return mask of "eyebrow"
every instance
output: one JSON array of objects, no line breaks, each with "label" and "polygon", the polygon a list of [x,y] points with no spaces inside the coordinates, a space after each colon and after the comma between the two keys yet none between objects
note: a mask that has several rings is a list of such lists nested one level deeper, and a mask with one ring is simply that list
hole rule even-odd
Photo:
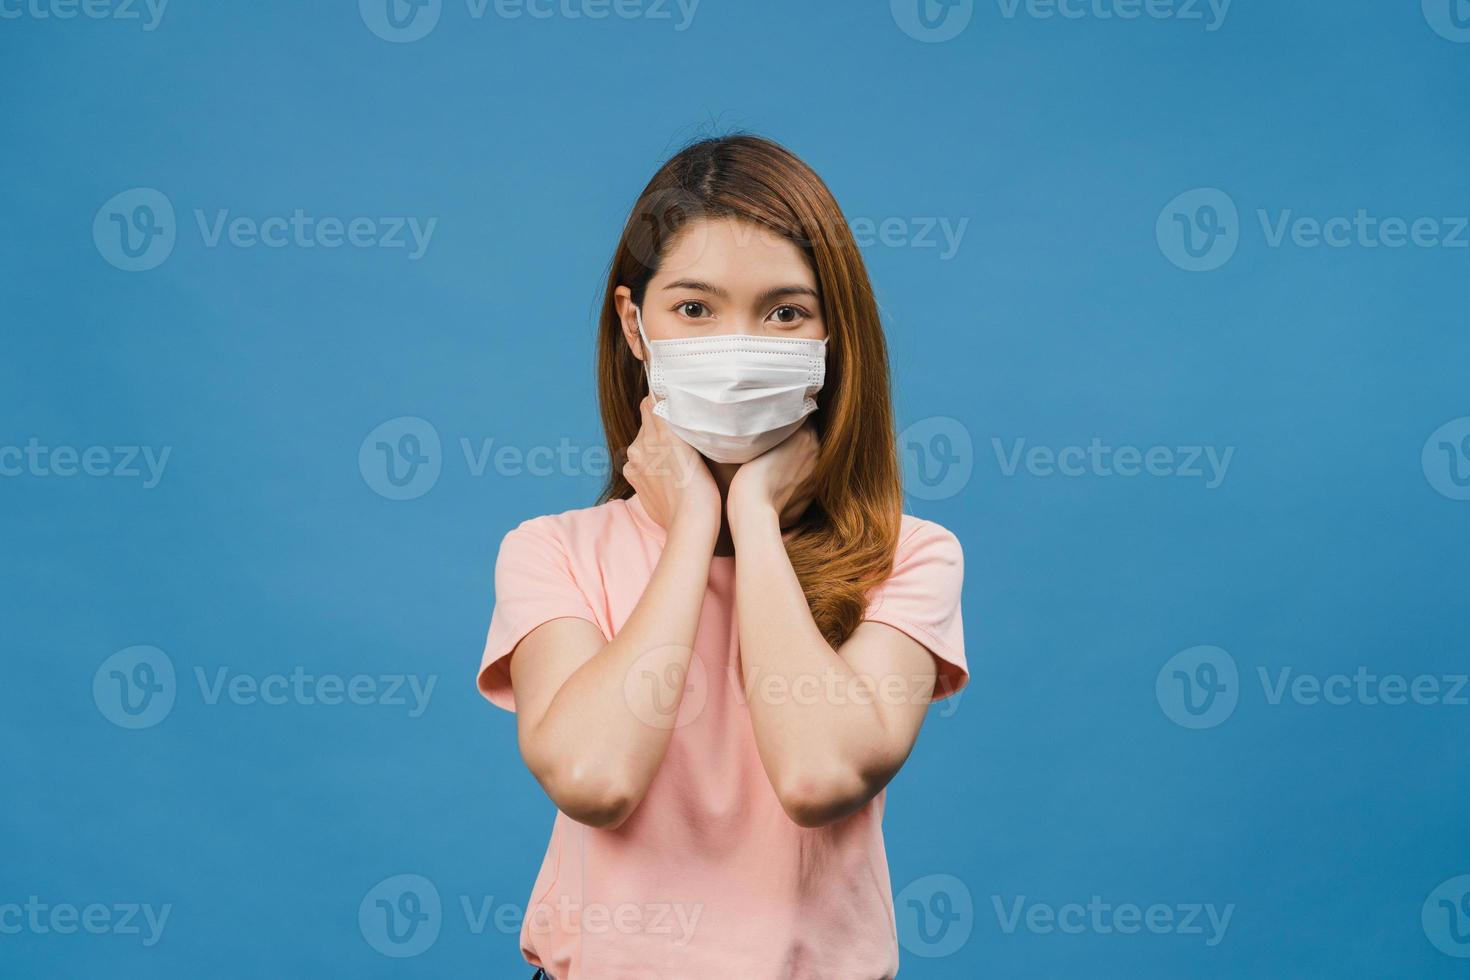
[{"label": "eyebrow", "polygon": [[[804,285],[787,285],[772,288],[762,293],[757,299],[758,306],[776,298],[797,295],[806,295],[818,300],[821,298],[815,289]],[[707,282],[687,279],[680,279],[667,284],[661,288],[665,290],[687,290],[704,292],[726,299],[730,298],[728,292]]]}]

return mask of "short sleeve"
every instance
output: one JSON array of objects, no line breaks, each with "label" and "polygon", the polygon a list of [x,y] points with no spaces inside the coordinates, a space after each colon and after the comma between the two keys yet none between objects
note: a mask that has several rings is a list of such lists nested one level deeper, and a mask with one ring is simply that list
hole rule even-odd
[{"label": "short sleeve", "polygon": [[569,554],[553,522],[543,517],[524,522],[503,537],[495,566],[495,602],[478,676],[478,689],[492,704],[510,711],[516,710],[509,671],[509,658],[522,639],[539,626],[557,618],[581,618],[598,624],[588,599],[576,583]]},{"label": "short sleeve", "polygon": [[948,530],[932,522],[918,520],[900,539],[891,576],[871,593],[864,620],[883,623],[897,629],[927,648],[938,659],[939,673],[933,700],[939,700],[959,692],[969,680],[964,648],[961,600],[963,576],[963,553],[958,539]]}]

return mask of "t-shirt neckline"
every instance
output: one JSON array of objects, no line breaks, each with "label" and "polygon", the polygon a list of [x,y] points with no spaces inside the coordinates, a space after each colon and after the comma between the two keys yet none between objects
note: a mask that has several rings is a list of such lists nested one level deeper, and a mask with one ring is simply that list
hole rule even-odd
[{"label": "t-shirt neckline", "polygon": [[[624,502],[640,530],[661,545],[667,542],[667,531],[650,516],[636,493],[628,498],[624,498]],[[733,563],[735,555],[711,555],[712,562],[719,563]]]}]

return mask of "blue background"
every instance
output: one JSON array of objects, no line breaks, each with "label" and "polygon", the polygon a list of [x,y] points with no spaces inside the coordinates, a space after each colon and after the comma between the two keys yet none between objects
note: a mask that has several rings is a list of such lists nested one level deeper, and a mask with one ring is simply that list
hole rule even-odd
[{"label": "blue background", "polygon": [[[942,44],[910,37],[884,0],[836,4],[703,0],[685,31],[680,17],[475,18],[456,0],[421,41],[389,44],[349,2],[220,4],[173,0],[155,31],[126,20],[1,19],[0,445],[172,447],[162,481],[20,472],[0,478],[3,620],[0,902],[173,904],[161,941],[146,949],[137,935],[0,934],[0,976],[524,976],[514,931],[470,929],[459,902],[525,903],[553,812],[516,755],[512,721],[474,691],[498,539],[523,518],[591,503],[598,476],[473,473],[460,446],[597,446],[592,329],[604,270],[626,210],[658,162],[692,136],[749,128],[787,143],[825,176],[851,219],[969,219],[958,250],[876,242],[864,248],[890,334],[900,425],[939,424],[969,439],[967,483],[909,508],[954,530],[965,546],[969,691],[930,723],[890,794],[886,826],[895,891],[934,874],[975,911],[957,952],[936,959],[905,923],[903,977],[1470,977],[1470,962],[1438,951],[1419,914],[1431,890],[1470,869],[1465,706],[1270,703],[1257,672],[1464,674],[1470,503],[1437,492],[1420,450],[1439,425],[1469,415],[1466,249],[1271,246],[1256,215],[1466,216],[1470,47],[1436,34],[1418,4],[1236,1],[1216,31],[1200,20],[1009,17],[992,1]],[[193,214],[286,215],[438,218],[429,249],[208,247]],[[1110,445],[1235,447],[1226,479],[1005,474],[994,445],[1085,446],[1095,437]],[[207,703],[194,670],[260,676],[305,672],[438,677],[427,712],[385,705]],[[1225,937],[1002,929],[994,904],[1088,902],[1235,905]],[[381,880],[405,872],[429,878],[445,903],[438,941],[413,959],[380,955],[359,926],[358,905]],[[127,731],[91,695],[94,675],[113,652],[142,643],[164,651],[177,672],[177,703],[160,725]],[[116,269],[91,233],[103,202],[134,187],[160,190],[178,213],[174,252],[149,272]],[[1175,725],[1154,689],[1166,660],[1201,643],[1219,645],[1239,667],[1238,708],[1214,728]],[[1177,268],[1154,223],[1176,194],[1218,187],[1239,207],[1236,254],[1210,273]],[[442,440],[438,482],[416,500],[389,500],[357,454],[370,430],[402,415],[426,418]]]}]

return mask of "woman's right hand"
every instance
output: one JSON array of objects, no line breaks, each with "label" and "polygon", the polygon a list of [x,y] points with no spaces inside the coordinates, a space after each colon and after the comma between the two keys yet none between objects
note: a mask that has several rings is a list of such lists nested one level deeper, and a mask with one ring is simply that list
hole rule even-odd
[{"label": "woman's right hand", "polygon": [[632,486],[648,514],[667,531],[672,531],[676,523],[691,525],[716,536],[720,530],[722,507],[719,490],[702,456],[672,432],[664,421],[653,412],[654,401],[650,394],[640,402],[641,425],[638,435],[628,449],[622,473]]}]

